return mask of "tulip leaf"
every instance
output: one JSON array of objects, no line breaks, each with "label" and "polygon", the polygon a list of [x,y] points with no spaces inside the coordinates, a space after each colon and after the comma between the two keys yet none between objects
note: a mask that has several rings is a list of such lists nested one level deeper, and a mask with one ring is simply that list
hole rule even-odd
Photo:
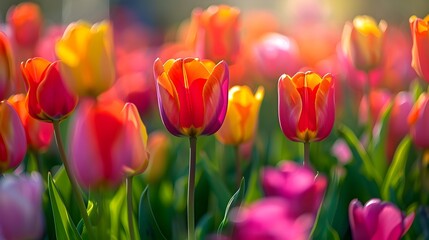
[{"label": "tulip leaf", "polygon": [[341,125],[338,129],[339,135],[345,140],[353,154],[355,160],[358,161],[359,165],[363,165],[365,171],[367,176],[371,178],[376,182],[379,187],[382,181],[382,177],[375,167],[370,157],[352,130],[344,125]]},{"label": "tulip leaf", "polygon": [[375,128],[377,132],[374,132],[370,151],[369,150],[372,160],[377,171],[383,176],[385,175],[387,166],[386,150],[387,134],[389,127],[389,123],[390,115],[392,108],[391,103],[383,112],[380,119]]},{"label": "tulip leaf", "polygon": [[126,197],[126,193],[125,188],[123,183],[122,185],[117,191],[113,197],[109,204],[110,213],[112,221],[111,222],[111,234],[114,236],[119,236],[125,232],[120,230],[124,228],[122,228],[121,223],[123,223],[125,217],[125,223],[128,224],[126,213],[127,213],[126,209],[126,205],[125,201]]},{"label": "tulip leaf", "polygon": [[411,146],[411,139],[407,136],[402,140],[397,149],[394,155],[394,157],[386,175],[386,178],[383,185],[382,190],[382,195],[383,199],[387,201],[391,201],[395,199],[395,190],[397,190],[399,182],[403,177],[405,173],[405,169],[409,151]]},{"label": "tulip leaf", "polygon": [[199,221],[196,227],[195,231],[196,235],[196,239],[206,239],[206,235],[211,232],[212,227],[214,224],[214,219],[212,214],[208,213],[206,213]]},{"label": "tulip leaf", "polygon": [[76,227],[73,222],[61,197],[50,173],[48,175],[48,188],[52,209],[55,225],[55,230],[57,239],[82,239],[78,232]]},{"label": "tulip leaf", "polygon": [[147,186],[141,195],[139,204],[139,208],[138,225],[140,237],[143,239],[162,239],[166,240],[166,237],[162,233],[153,213],[150,201],[149,194],[149,186]]},{"label": "tulip leaf", "polygon": [[230,199],[226,207],[223,219],[220,224],[218,228],[218,234],[220,234],[225,226],[228,222],[228,219],[230,211],[232,208],[240,206],[243,199],[244,199],[245,193],[245,180],[246,179],[242,178],[240,183],[240,187],[239,188]]}]

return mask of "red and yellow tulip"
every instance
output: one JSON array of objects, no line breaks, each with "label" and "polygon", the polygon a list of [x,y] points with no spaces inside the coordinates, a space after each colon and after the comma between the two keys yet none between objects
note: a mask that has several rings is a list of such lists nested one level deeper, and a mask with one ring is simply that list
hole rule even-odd
[{"label": "red and yellow tulip", "polygon": [[10,169],[17,167],[23,160],[27,150],[27,143],[24,128],[20,119],[17,113],[13,107],[6,101],[1,101],[0,104],[0,174]]},{"label": "red and yellow tulip", "polygon": [[146,128],[142,122],[135,106],[129,103],[125,104],[121,101],[112,101],[106,102],[89,99],[84,99],[74,114],[70,137],[70,162],[78,182],[83,188],[114,187],[119,185],[125,177],[140,173],[144,171],[148,164],[148,155],[146,150],[147,138]]},{"label": "red and yellow tulip", "polygon": [[12,81],[14,80],[15,72],[15,67],[13,57],[12,50],[10,42],[8,38],[4,33],[0,32],[0,99],[6,99],[11,90],[12,86]]},{"label": "red and yellow tulip", "polygon": [[382,56],[383,42],[384,34],[387,28],[387,23],[383,20],[377,25],[375,21],[371,16],[356,16],[352,22],[347,22],[344,27],[342,38],[342,47],[344,52],[347,57],[357,69],[364,71],[369,71],[377,67],[381,62]]},{"label": "red and yellow tulip", "polygon": [[67,86],[75,93],[80,96],[89,96],[96,97],[103,92],[109,89],[115,81],[115,68],[113,54],[113,36],[109,22],[103,22],[92,25],[82,21],[69,24],[62,37],[57,43],[55,47],[57,56],[63,63],[61,66],[61,71]]},{"label": "red and yellow tulip", "polygon": [[228,107],[225,119],[223,125],[216,134],[217,139],[224,144],[238,145],[251,140],[254,135],[257,126],[259,109],[264,96],[264,88],[261,86],[254,95],[248,86],[234,86],[229,90]]},{"label": "red and yellow tulip", "polygon": [[280,78],[278,84],[278,109],[280,125],[283,132],[290,140],[295,141],[306,142],[319,141],[327,137],[331,131],[334,123],[335,117],[334,83],[332,75],[329,73],[322,77],[313,72],[298,72],[292,77],[284,74]]},{"label": "red and yellow tulip", "polygon": [[411,32],[413,40],[412,53],[412,66],[415,70],[419,76],[429,82],[429,15],[422,19],[415,17],[417,16],[412,16],[409,20],[410,24]]},{"label": "red and yellow tulip", "polygon": [[26,99],[26,106],[30,115],[37,119],[50,122],[64,119],[73,111],[78,101],[77,96],[69,91],[64,84],[62,75],[60,73],[60,62],[56,61],[52,63],[42,58],[32,58],[21,64],[21,70],[26,81],[28,91]]},{"label": "red and yellow tulip", "polygon": [[216,132],[221,126],[223,122],[227,111],[229,74],[228,65],[223,61],[216,64],[208,60],[202,61],[195,58],[188,58],[184,59],[171,59],[164,63],[158,58],[154,64],[154,75],[157,82],[158,105],[163,123],[169,132],[176,136],[187,136],[210,135]]}]

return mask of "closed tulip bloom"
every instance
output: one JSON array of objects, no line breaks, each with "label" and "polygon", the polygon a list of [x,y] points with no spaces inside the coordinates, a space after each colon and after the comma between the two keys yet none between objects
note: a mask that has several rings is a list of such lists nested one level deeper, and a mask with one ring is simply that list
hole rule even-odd
[{"label": "closed tulip bloom", "polygon": [[197,9],[193,11],[193,20],[196,27],[195,32],[190,34],[195,34],[195,49],[198,57],[205,59],[210,59],[217,62],[223,60],[224,60],[230,64],[234,63],[240,50],[239,27],[240,10],[231,6],[223,5],[219,5],[217,6],[211,6],[205,10]]},{"label": "closed tulip bloom", "polygon": [[43,22],[43,17],[39,7],[36,3],[28,2],[23,2],[23,3],[13,6],[8,10],[7,15],[7,22],[11,28],[14,39],[18,45],[18,46],[28,48],[34,48],[38,41],[40,37],[42,32]]},{"label": "closed tulip bloom", "polygon": [[249,141],[254,136],[258,121],[258,117],[260,106],[264,96],[264,89],[261,85],[254,95],[248,86],[234,86],[229,90],[228,107],[225,119],[223,125],[215,135],[220,142],[224,144],[238,145]]},{"label": "closed tulip bloom", "polygon": [[29,114],[33,117],[40,120],[49,122],[62,120],[68,116],[73,111],[77,104],[77,96],[69,91],[64,84],[62,76],[60,73],[60,62],[56,61],[52,63],[42,58],[32,58],[21,64],[21,70],[26,81],[28,90],[26,100],[26,104]]},{"label": "closed tulip bloom", "polygon": [[280,166],[279,169],[268,167],[263,170],[262,175],[262,186],[267,197],[279,197],[286,201],[290,207],[291,216],[297,217],[303,214],[308,214],[314,218],[316,217],[319,208],[322,202],[327,185],[327,180],[324,176],[315,174],[311,168],[289,161],[287,161]]},{"label": "closed tulip bloom", "polygon": [[349,209],[349,218],[352,234],[354,240],[399,240],[409,229],[414,219],[414,212],[407,216],[393,204],[389,202],[384,202],[379,199],[372,199],[363,206],[356,198],[350,202]]},{"label": "closed tulip bloom", "polygon": [[103,102],[97,101],[90,99],[84,99],[73,116],[70,137],[70,158],[71,166],[78,182],[83,188],[111,187],[115,187],[119,185],[125,177],[141,173],[147,166],[148,157],[146,152],[147,136],[145,127],[141,121],[136,108],[133,104],[125,103],[119,101]]},{"label": "closed tulip bloom", "polygon": [[14,107],[18,114],[21,120],[24,127],[27,141],[27,145],[29,149],[39,152],[46,151],[49,147],[51,143],[53,136],[53,132],[54,130],[52,124],[37,119],[30,116],[26,108],[25,103],[26,96],[23,94],[19,94],[15,95],[12,95],[7,101]]},{"label": "closed tulip bloom", "polygon": [[334,81],[332,75],[329,73],[322,77],[313,72],[298,72],[292,77],[284,74],[280,78],[278,84],[278,109],[280,125],[283,132],[289,139],[293,141],[306,142],[319,141],[327,137],[331,131],[334,123],[335,118]]},{"label": "closed tulip bloom", "polygon": [[1,214],[0,223],[0,239],[26,240],[31,239],[41,239],[44,229],[44,218],[42,204],[42,196],[44,191],[43,180],[39,173],[34,172],[30,175],[15,175],[7,174],[2,178],[0,180],[0,210]]},{"label": "closed tulip bloom", "polygon": [[8,97],[8,95],[11,91],[12,83],[13,80],[15,75],[14,71],[15,71],[13,56],[11,45],[9,40],[7,36],[2,32],[0,32],[0,88],[0,99],[4,99]]},{"label": "closed tulip bloom", "polygon": [[69,25],[65,31],[62,37],[57,43],[55,47],[57,56],[62,62],[61,67],[61,71],[66,84],[73,92],[80,96],[90,96],[95,97],[107,90],[112,86],[115,80],[115,68],[113,54],[113,38],[111,28],[109,22],[102,22],[91,26],[87,22],[78,21]]},{"label": "closed tulip bloom", "polygon": [[413,16],[409,19],[412,37],[413,41],[412,52],[412,66],[419,76],[429,82],[429,15],[423,19]]},{"label": "closed tulip bloom", "polygon": [[16,168],[23,160],[27,150],[27,143],[24,128],[20,119],[17,113],[13,107],[9,103],[5,101],[1,101],[0,104],[0,173],[7,171],[7,170]]},{"label": "closed tulip bloom", "polygon": [[426,93],[421,94],[416,103],[415,103],[408,116],[408,123],[410,127],[410,133],[415,145],[421,148],[429,148],[429,135],[425,134],[428,130],[429,125],[427,124],[429,120],[429,95]]},{"label": "closed tulip bloom", "polygon": [[158,104],[162,120],[165,126],[170,133],[176,136],[189,136],[210,135],[216,132],[221,126],[223,122],[227,111],[229,74],[228,66],[223,60],[217,64],[207,60],[205,62],[195,58],[188,58],[184,59],[171,59],[163,64],[159,58],[154,62],[154,74],[157,84]]},{"label": "closed tulip bloom", "polygon": [[384,34],[387,28],[387,23],[383,20],[377,25],[375,21],[371,16],[356,16],[352,22],[347,22],[344,27],[342,37],[342,43],[343,51],[356,68],[363,71],[370,71],[377,67],[381,62],[382,56],[383,42]]}]

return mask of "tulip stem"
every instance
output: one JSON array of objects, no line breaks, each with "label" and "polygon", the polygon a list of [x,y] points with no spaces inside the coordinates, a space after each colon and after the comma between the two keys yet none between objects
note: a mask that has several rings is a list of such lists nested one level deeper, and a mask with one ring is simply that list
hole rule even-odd
[{"label": "tulip stem", "polygon": [[127,202],[128,218],[128,222],[130,234],[130,238],[131,240],[135,240],[134,224],[133,217],[133,208],[132,199],[133,195],[132,188],[132,176],[130,176],[126,178],[126,186]]},{"label": "tulip stem", "polygon": [[304,158],[303,165],[306,166],[310,166],[310,142],[306,141],[305,143],[304,141]]},{"label": "tulip stem", "polygon": [[57,146],[59,151],[60,157],[65,169],[66,173],[69,178],[74,197],[75,196],[80,213],[82,217],[88,233],[89,237],[89,239],[95,239],[94,236],[88,215],[86,209],[83,199],[82,194],[80,190],[76,180],[71,172],[67,159],[62,139],[60,131],[59,122],[60,121],[53,121],[54,132]]},{"label": "tulip stem", "polygon": [[234,146],[236,167],[236,183],[239,188],[240,186],[242,175],[241,166],[241,162],[239,150],[239,145],[235,145],[237,146]]},{"label": "tulip stem", "polygon": [[367,146],[370,147],[371,145],[372,140],[373,136],[373,128],[372,124],[373,118],[371,110],[371,106],[370,97],[371,88],[370,75],[368,71],[365,72],[366,80],[366,81],[364,89],[364,95],[366,99],[367,103],[367,126],[368,142]]},{"label": "tulip stem", "polygon": [[196,149],[197,139],[194,135],[189,138],[190,148],[189,167],[188,186],[187,207],[188,207],[187,212],[188,234],[188,240],[195,240],[195,234],[194,207],[194,200],[195,184],[195,180],[196,158]]}]

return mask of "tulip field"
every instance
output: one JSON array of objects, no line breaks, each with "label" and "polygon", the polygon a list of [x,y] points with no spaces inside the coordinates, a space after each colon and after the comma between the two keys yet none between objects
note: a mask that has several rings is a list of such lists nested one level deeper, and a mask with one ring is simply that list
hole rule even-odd
[{"label": "tulip field", "polygon": [[23,2],[9,7],[4,20],[0,20],[0,188],[0,240],[96,239],[215,240],[266,240],[345,239],[364,240],[429,240],[429,17],[413,15],[394,21],[364,14],[351,16],[344,22],[334,24],[317,1],[304,1],[313,5],[296,9],[295,18],[284,23],[272,12],[260,9],[252,11],[225,4],[195,7],[184,20],[162,28],[150,24],[125,5],[111,3],[107,18],[97,21],[82,19],[65,23],[54,23],[36,2]]}]

